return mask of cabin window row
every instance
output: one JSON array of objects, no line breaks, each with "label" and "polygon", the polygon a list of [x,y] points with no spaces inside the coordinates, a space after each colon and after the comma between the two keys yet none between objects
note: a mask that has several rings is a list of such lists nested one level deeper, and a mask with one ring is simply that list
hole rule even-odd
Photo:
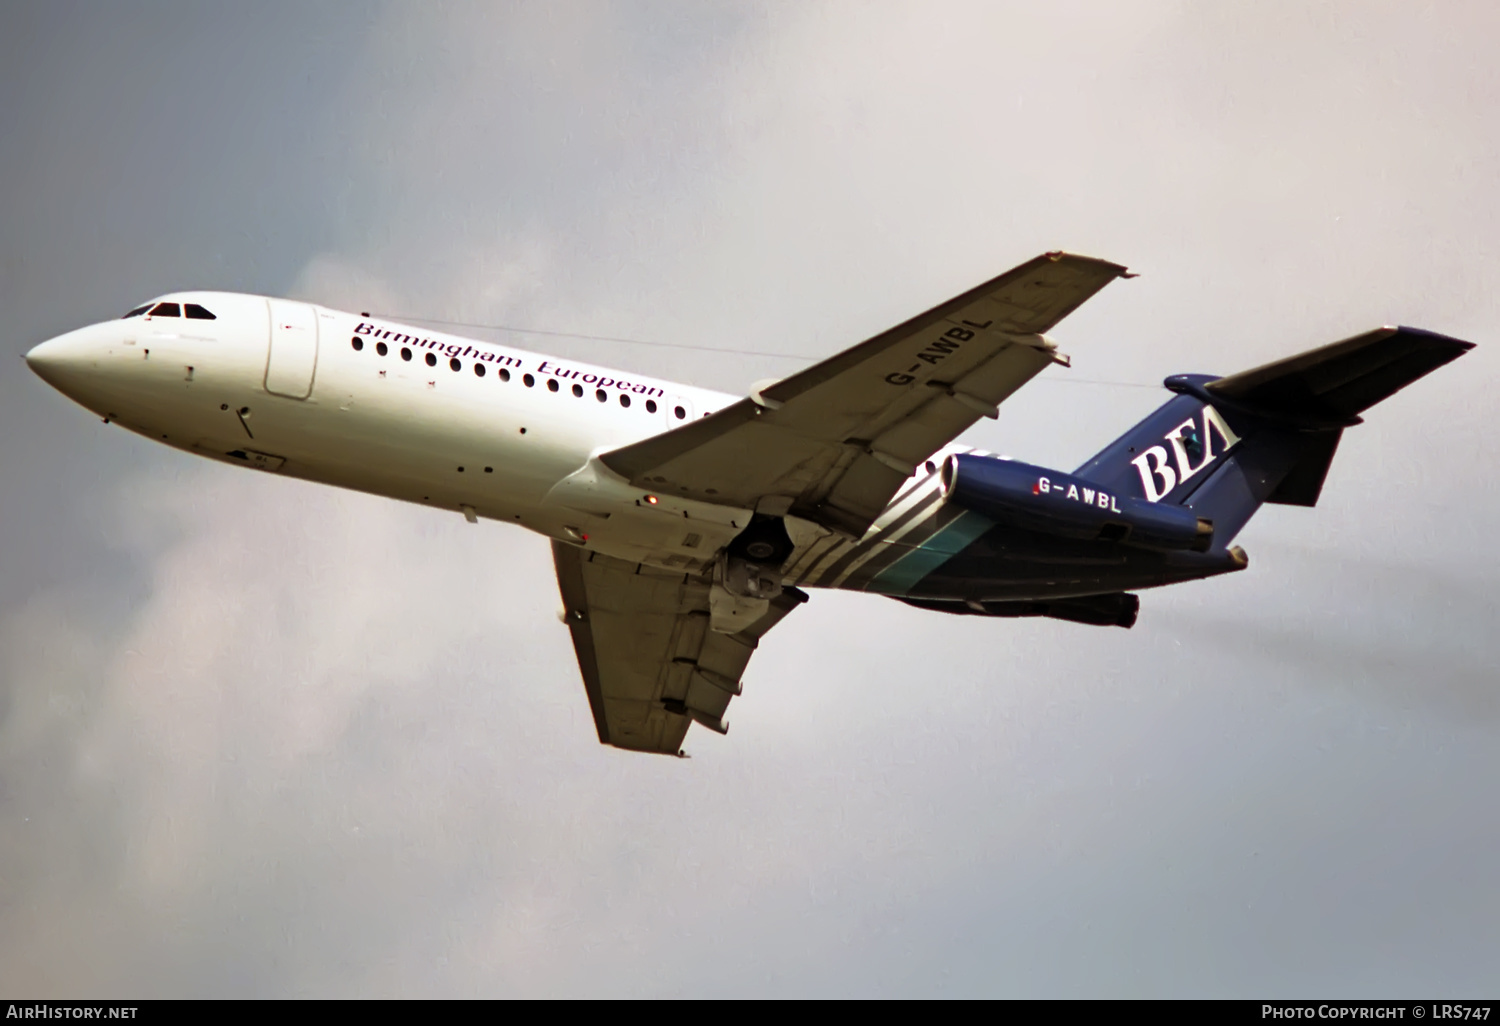
[{"label": "cabin window row", "polygon": [[[514,377],[510,369],[502,366],[496,369],[496,376],[503,382],[508,382]],[[557,378],[545,378],[545,386],[549,392],[559,393],[562,387]],[[487,365],[475,360],[472,364],[473,373],[482,379],[487,373]],[[537,386],[537,378],[528,372],[519,375],[525,387],[529,388]],[[458,372],[463,369],[463,363],[457,356],[447,360],[451,371]],[[376,341],[375,346],[376,353],[381,356],[389,355],[389,347],[385,341]],[[570,390],[574,397],[583,398],[587,391],[581,384],[573,383]],[[366,342],[360,336],[352,336],[351,346],[354,351],[362,351]],[[594,395],[599,403],[608,402],[609,394],[604,388],[594,389]],[[430,367],[437,367],[440,358],[429,350],[425,355],[425,362]],[[673,416],[680,421],[687,418],[687,412],[683,406],[677,405],[672,409]],[[632,396],[620,392],[618,399],[620,406],[627,408],[632,407]],[[644,402],[645,411],[653,414],[658,411],[658,403],[653,399],[648,398]],[[399,352],[402,360],[409,362],[414,358],[413,350],[403,346]]]}]

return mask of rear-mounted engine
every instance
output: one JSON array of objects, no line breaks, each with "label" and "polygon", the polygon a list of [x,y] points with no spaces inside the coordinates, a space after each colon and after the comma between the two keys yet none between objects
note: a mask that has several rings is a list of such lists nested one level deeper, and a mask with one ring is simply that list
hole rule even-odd
[{"label": "rear-mounted engine", "polygon": [[1002,525],[1058,537],[1117,542],[1148,549],[1208,551],[1213,541],[1213,524],[1186,507],[1153,503],[1101,489],[1085,479],[1020,462],[961,454],[948,457],[941,471],[941,489],[945,502],[983,515]]}]

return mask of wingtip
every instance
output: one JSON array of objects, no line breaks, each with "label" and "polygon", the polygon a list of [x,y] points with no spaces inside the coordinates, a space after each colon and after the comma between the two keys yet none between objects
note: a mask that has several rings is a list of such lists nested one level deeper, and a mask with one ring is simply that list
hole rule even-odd
[{"label": "wingtip", "polygon": [[1402,333],[1412,336],[1425,338],[1432,341],[1448,345],[1462,353],[1476,348],[1476,343],[1438,332],[1406,325],[1388,325],[1380,329],[1392,333]]},{"label": "wingtip", "polygon": [[1116,268],[1118,276],[1126,279],[1139,277],[1139,273],[1130,271],[1127,267],[1105,259],[1062,250],[1045,252],[1041,257],[1054,263],[1069,258],[1103,264]]}]

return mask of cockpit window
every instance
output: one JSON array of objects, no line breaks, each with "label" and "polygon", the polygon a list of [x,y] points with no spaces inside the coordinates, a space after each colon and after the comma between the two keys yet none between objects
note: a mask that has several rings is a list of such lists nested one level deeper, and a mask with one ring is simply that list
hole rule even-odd
[{"label": "cockpit window", "polygon": [[191,319],[212,320],[216,319],[215,315],[201,305],[194,303],[187,303],[185,306],[185,316]]},{"label": "cockpit window", "polygon": [[151,308],[152,304],[148,303],[133,309],[126,314],[120,319],[126,319],[144,314],[147,310]]},{"label": "cockpit window", "polygon": [[155,317],[180,317],[179,304],[163,302],[158,304],[151,310],[149,315]]}]

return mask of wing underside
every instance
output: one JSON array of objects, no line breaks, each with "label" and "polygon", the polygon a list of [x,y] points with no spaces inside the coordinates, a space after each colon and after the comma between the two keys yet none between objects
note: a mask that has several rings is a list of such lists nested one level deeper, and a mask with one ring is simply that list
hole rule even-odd
[{"label": "wing underside", "polygon": [[553,551],[566,622],[570,629],[600,741],[623,749],[677,754],[690,723],[696,721],[720,733],[725,732],[724,714],[731,698],[740,693],[742,674],[761,637],[808,596],[794,588],[785,589],[759,620],[734,635],[710,631],[709,583],[699,577],[650,568],[554,541]]}]

